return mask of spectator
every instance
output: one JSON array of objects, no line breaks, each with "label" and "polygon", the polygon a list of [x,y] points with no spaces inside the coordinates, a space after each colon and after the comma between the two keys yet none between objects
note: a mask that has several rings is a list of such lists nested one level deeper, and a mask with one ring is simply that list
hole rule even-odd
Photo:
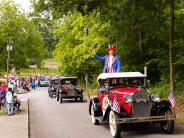
[{"label": "spectator", "polygon": [[31,84],[32,89],[34,89],[35,91],[36,84],[34,79]]},{"label": "spectator", "polygon": [[1,89],[0,87],[1,91],[1,95],[2,99],[1,98],[2,102],[5,98],[6,92],[6,85],[4,81],[1,85]]},{"label": "spectator", "polygon": [[14,104],[13,99],[14,101],[13,97],[12,90],[11,88],[8,88],[8,93],[7,91],[6,97],[7,109],[8,115],[12,115],[13,113],[13,108]]},{"label": "spectator", "polygon": [[8,88],[11,88],[13,92],[14,90],[14,84],[11,82],[8,86]]}]

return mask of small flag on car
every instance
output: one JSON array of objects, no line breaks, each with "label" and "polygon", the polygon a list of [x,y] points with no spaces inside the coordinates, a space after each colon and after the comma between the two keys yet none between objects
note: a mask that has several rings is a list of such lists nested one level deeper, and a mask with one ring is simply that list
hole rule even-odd
[{"label": "small flag on car", "polygon": [[170,100],[171,106],[172,108],[176,107],[176,101],[174,97],[174,95],[172,91],[170,91],[168,96],[169,102]]},{"label": "small flag on car", "polygon": [[120,113],[120,106],[119,105],[117,96],[114,97],[113,106],[114,110],[118,113]]}]

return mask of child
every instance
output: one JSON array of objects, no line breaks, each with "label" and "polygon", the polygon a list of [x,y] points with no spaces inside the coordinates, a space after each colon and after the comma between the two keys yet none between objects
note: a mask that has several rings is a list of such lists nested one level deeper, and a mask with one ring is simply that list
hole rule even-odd
[{"label": "child", "polygon": [[8,115],[12,115],[13,114],[13,110],[14,102],[13,103],[14,98],[13,100],[12,88],[8,88],[8,92],[6,93],[6,97],[7,109]]},{"label": "child", "polygon": [[34,79],[31,84],[32,89],[34,89],[35,91],[36,84]]}]

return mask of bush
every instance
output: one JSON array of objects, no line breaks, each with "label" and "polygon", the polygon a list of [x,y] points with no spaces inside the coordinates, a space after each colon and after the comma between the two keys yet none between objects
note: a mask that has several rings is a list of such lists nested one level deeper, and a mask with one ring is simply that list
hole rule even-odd
[{"label": "bush", "polygon": [[159,94],[161,98],[167,97],[167,96],[169,92],[169,88],[170,90],[169,85],[170,84],[161,83],[159,83],[149,88],[151,94],[152,93],[158,93]]}]

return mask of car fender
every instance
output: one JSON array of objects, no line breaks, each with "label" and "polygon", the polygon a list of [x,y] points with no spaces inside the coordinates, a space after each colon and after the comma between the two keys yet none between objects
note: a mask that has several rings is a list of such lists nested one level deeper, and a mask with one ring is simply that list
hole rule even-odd
[{"label": "car fender", "polygon": [[94,109],[95,113],[94,111],[95,115],[94,113],[95,116],[100,116],[102,114],[101,111],[102,113],[100,105],[99,100],[96,96],[95,99],[94,97],[91,101],[90,99],[89,108],[89,113],[91,116],[91,110],[92,104]]},{"label": "car fender", "polygon": [[154,109],[156,112],[155,111],[156,115],[158,115],[159,116],[163,110],[172,110],[170,102],[166,100],[163,100],[159,102],[154,105]]}]

